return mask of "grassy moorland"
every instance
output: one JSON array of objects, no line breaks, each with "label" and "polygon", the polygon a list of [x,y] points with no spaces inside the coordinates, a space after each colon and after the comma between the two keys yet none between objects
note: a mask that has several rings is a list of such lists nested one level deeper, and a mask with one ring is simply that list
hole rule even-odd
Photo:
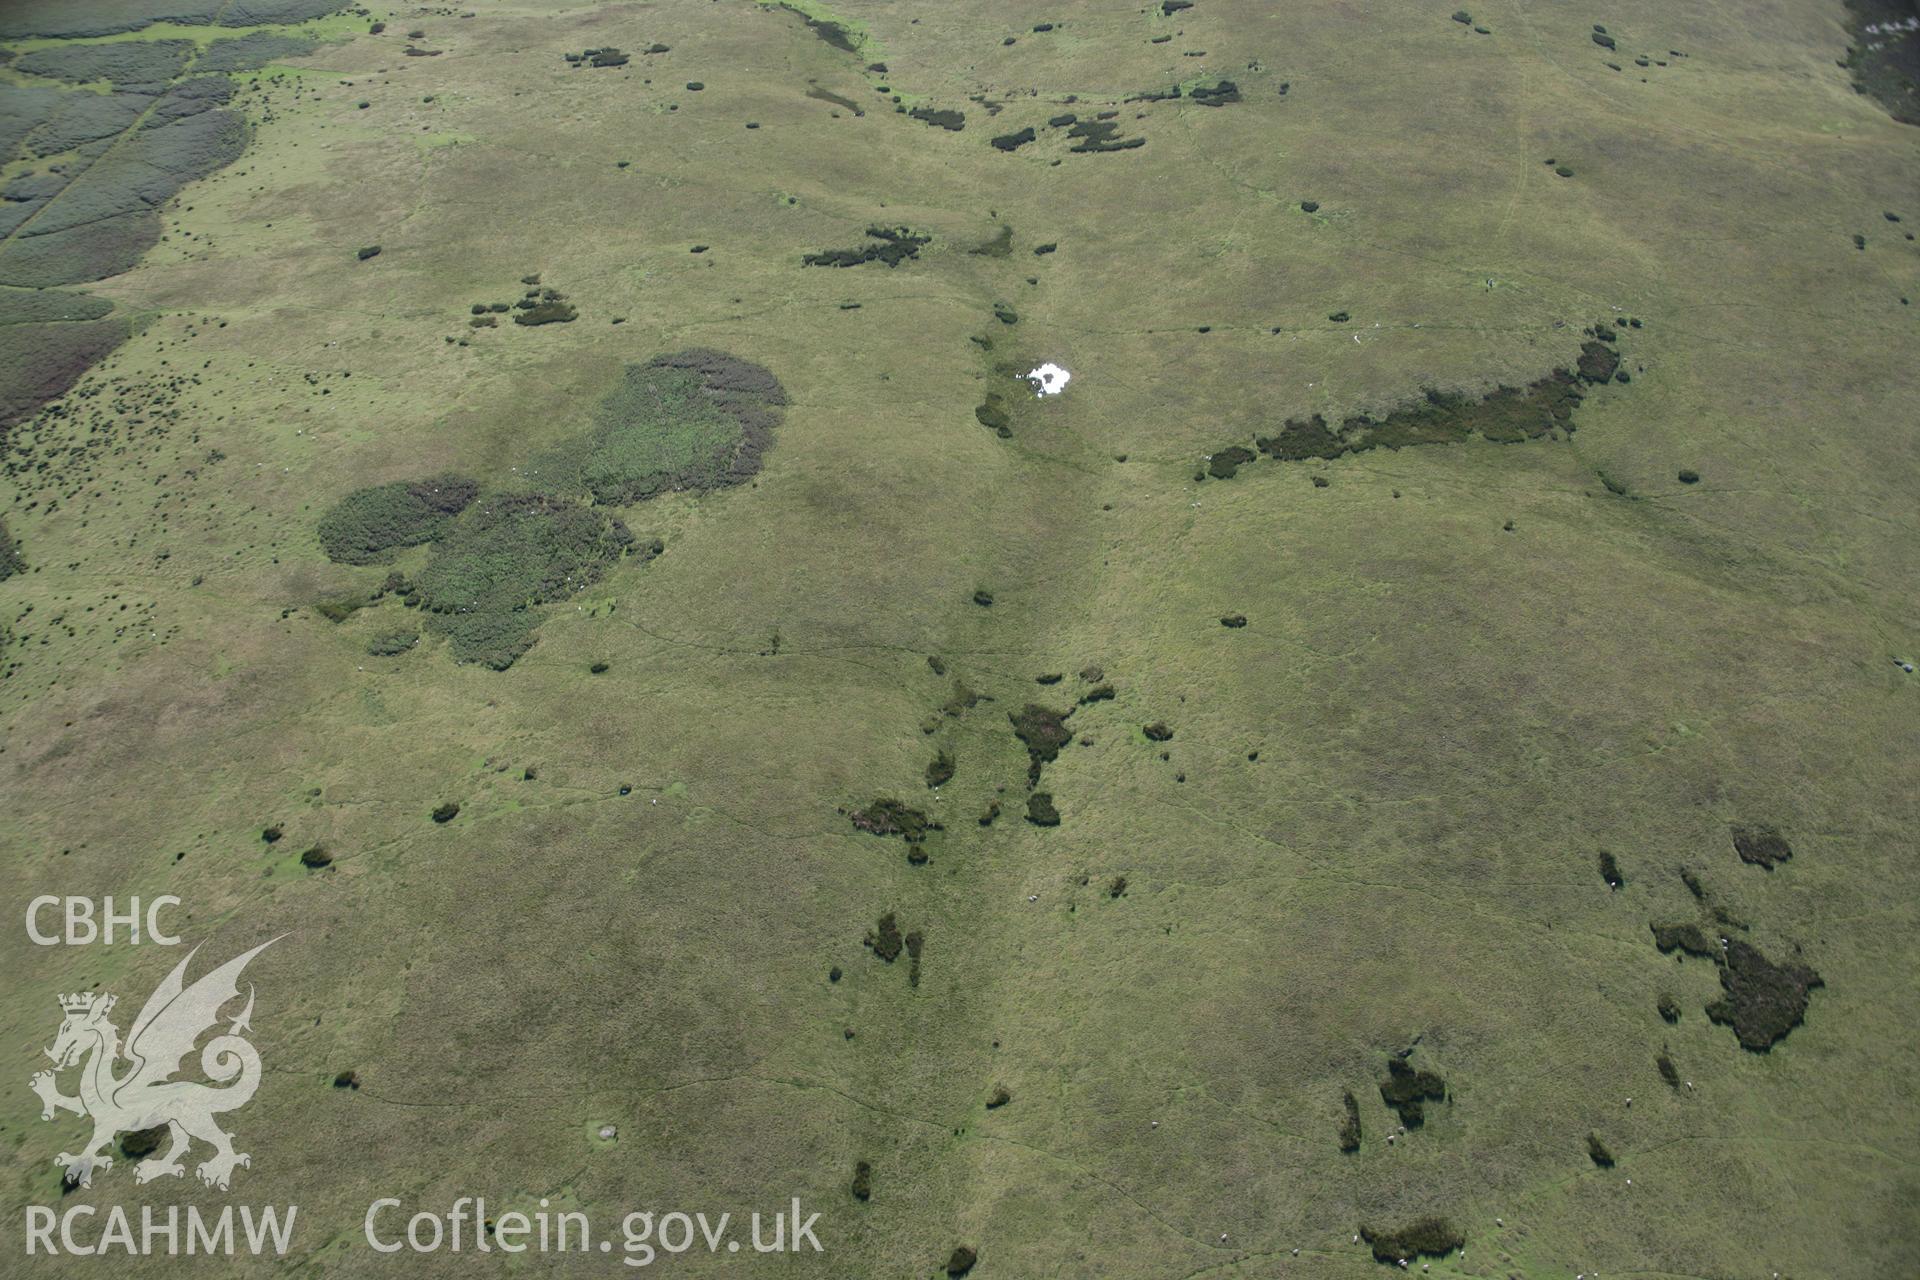
[{"label": "grassy moorland", "polygon": [[[817,1208],[823,1256],[674,1258],[680,1273],[937,1277],[963,1245],[978,1277],[1368,1277],[1425,1241],[1434,1276],[1896,1276],[1915,1250],[1916,798],[1920,532],[1914,521],[1920,131],[1852,84],[1848,9],[1822,0],[1676,12],[1671,5],[1098,5],[469,1],[469,9],[257,5],[246,32],[119,1],[10,9],[0,78],[10,222],[0,243],[0,391],[8,398],[0,558],[0,832],[16,921],[31,895],[180,895],[185,938],[220,959],[286,933],[250,970],[266,1084],[230,1124],[253,1157],[229,1197],[115,1168],[72,1196],[116,1203],[299,1203],[301,1261],[320,1275],[379,1274],[359,1221],[374,1197],[626,1210]],[[42,1124],[29,1091],[67,990],[113,989],[128,1015],[178,957],[160,948],[42,948],[1,929],[6,1218],[63,1198],[56,1164],[82,1123]],[[1064,395],[1036,399],[1018,375],[1047,359],[1073,371]],[[466,1274],[472,1255],[439,1254],[408,1274]]]}]

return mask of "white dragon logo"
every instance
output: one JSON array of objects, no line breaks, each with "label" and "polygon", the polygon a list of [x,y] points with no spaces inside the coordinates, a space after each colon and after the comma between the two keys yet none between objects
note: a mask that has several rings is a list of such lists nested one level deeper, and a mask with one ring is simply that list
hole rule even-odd
[{"label": "white dragon logo", "polygon": [[[214,1115],[239,1108],[253,1097],[262,1075],[260,1054],[240,1033],[249,1030],[254,1001],[250,983],[245,1007],[224,1033],[209,1041],[200,1054],[201,1071],[224,1087],[172,1078],[203,1032],[218,1023],[221,1008],[239,995],[238,978],[248,962],[278,939],[273,938],[184,987],[183,977],[197,947],[171,971],[149,998],[130,1029],[123,1053],[131,1069],[117,1077],[113,1067],[123,1055],[118,1029],[108,1020],[116,997],[85,992],[58,997],[65,1016],[53,1046],[45,1051],[55,1067],[35,1074],[28,1083],[43,1103],[43,1121],[64,1110],[93,1119],[93,1137],[78,1155],[64,1152],[55,1157],[70,1185],[90,1187],[92,1174],[114,1164],[107,1150],[119,1133],[166,1126],[171,1141],[167,1150],[140,1162],[135,1169],[136,1184],[185,1172],[179,1158],[196,1138],[214,1147],[213,1156],[197,1166],[198,1177],[209,1186],[227,1190],[235,1166],[250,1166],[250,1156],[234,1151],[232,1137],[215,1123]],[[75,1098],[61,1094],[54,1075],[80,1063],[86,1056]]]}]

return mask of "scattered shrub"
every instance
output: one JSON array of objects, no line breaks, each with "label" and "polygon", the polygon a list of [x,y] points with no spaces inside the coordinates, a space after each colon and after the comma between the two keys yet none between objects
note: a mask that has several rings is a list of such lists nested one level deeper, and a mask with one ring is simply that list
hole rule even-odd
[{"label": "scattered shrub", "polygon": [[1587,1137],[1587,1148],[1589,1156],[1595,1165],[1602,1168],[1611,1168],[1615,1162],[1613,1155],[1595,1132],[1590,1131]]},{"label": "scattered shrub", "polygon": [[926,767],[925,774],[927,786],[931,788],[937,788],[949,782],[955,774],[956,764],[952,754],[942,748]]},{"label": "scattered shrub", "polygon": [[1602,850],[1598,856],[1599,870],[1604,880],[1611,889],[1617,890],[1624,885],[1624,877],[1613,854]]},{"label": "scattered shrub", "polygon": [[872,1167],[868,1161],[862,1160],[857,1162],[850,1188],[851,1193],[856,1200],[863,1202],[868,1201],[871,1195]]},{"label": "scattered shrub", "polygon": [[309,869],[316,870],[329,866],[333,859],[323,846],[316,845],[303,852],[300,857],[301,864]]},{"label": "scattered shrub", "polygon": [[370,259],[379,255],[382,251],[380,246],[375,245],[361,248],[357,252],[357,256],[359,260],[364,261]]},{"label": "scattered shrub", "polygon": [[1008,1104],[1011,1100],[1010,1091],[1003,1085],[996,1085],[990,1094],[986,1102],[986,1109],[995,1110]]},{"label": "scattered shrub", "polygon": [[1174,736],[1173,730],[1162,721],[1156,721],[1143,726],[1142,732],[1150,741],[1163,742],[1169,740]]},{"label": "scattered shrub", "polygon": [[1676,1067],[1667,1049],[1664,1045],[1661,1052],[1656,1059],[1656,1067],[1662,1079],[1669,1087],[1677,1090],[1680,1084],[1680,1077]]},{"label": "scattered shrub", "polygon": [[441,804],[432,811],[431,816],[432,821],[438,824],[446,824],[460,813],[460,805],[456,802],[449,801]]},{"label": "scattered shrub", "polygon": [[1677,1023],[1681,1014],[1681,1009],[1676,999],[1669,993],[1662,993],[1657,999],[1657,1010],[1661,1018],[1669,1024]]},{"label": "scattered shrub", "polygon": [[1231,614],[1220,617],[1220,626],[1231,629],[1237,629],[1247,627],[1247,617],[1242,614]]},{"label": "scattered shrub", "polygon": [[946,1263],[946,1271],[948,1276],[956,1279],[965,1275],[972,1270],[977,1260],[977,1252],[972,1247],[961,1245],[955,1247]]},{"label": "scattered shrub", "polygon": [[1033,792],[1028,797],[1026,819],[1034,825],[1044,827],[1059,826],[1060,816],[1049,793],[1041,792]]}]

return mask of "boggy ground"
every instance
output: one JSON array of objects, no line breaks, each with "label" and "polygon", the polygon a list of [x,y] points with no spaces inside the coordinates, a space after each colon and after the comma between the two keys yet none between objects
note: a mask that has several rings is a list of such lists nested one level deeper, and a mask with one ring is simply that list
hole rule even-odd
[{"label": "boggy ground", "polygon": [[[1133,7],[967,5],[709,3],[518,3],[442,13],[375,9],[317,50],[237,77],[247,150],[163,205],[162,236],[131,271],[84,287],[143,325],[8,445],[5,521],[24,568],[0,583],[7,668],[0,686],[0,828],[17,894],[180,894],[186,935],[220,958],[286,932],[251,972],[267,1084],[231,1124],[254,1159],[235,1195],[300,1205],[303,1258],[340,1276],[380,1272],[357,1224],[375,1195],[435,1206],[484,1190],[492,1207],[820,1209],[825,1255],[754,1266],[816,1276],[934,1274],[964,1255],[976,1276],[1376,1276],[1380,1249],[1427,1247],[1433,1274],[1896,1275],[1914,1250],[1913,1061],[1915,894],[1915,591],[1912,181],[1920,134],[1850,85],[1844,9],[1807,0],[1744,23],[1631,1],[1599,9],[1276,6],[1238,0]],[[427,568],[426,543],[370,567],[327,559],[320,517],[356,489],[450,474],[502,493],[584,431],[630,364],[698,347],[765,367],[789,401],[757,473],[727,488],[659,493],[620,515],[660,543],[556,603],[510,670],[461,663],[382,582]],[[1193,477],[1222,443],[1528,384],[1577,358],[1583,330],[1612,315],[1643,320],[1620,343],[1631,380],[1587,393],[1574,432],[1256,462],[1227,484]],[[174,960],[159,948],[41,949],[0,930],[10,1078],[38,1070],[65,990],[144,995]],[[1711,1019],[1724,965],[1660,952],[1648,926],[1695,920],[1810,985],[1802,1019],[1762,1053]],[[61,1198],[53,1156],[77,1139],[10,1089],[8,1215]],[[1076,711],[1040,785],[1059,825],[1027,822],[1029,754],[1007,719],[1030,703]],[[567,324],[470,326],[470,306],[536,274],[578,311]],[[805,268],[804,254],[866,243],[869,226],[930,237],[897,267]],[[1445,1082],[1407,1133],[1380,1093],[1392,1059]],[[880,797],[936,822],[913,844],[849,821]],[[1769,868],[1742,859],[1732,829],[1776,829],[1793,851]],[[175,1204],[119,1166],[79,1196]],[[887,916],[920,940],[905,967],[862,945]],[[1016,374],[1048,359],[1074,371],[1065,395],[1036,400]],[[1141,96],[1231,79],[1239,102]],[[574,73],[565,55],[613,46],[630,60]],[[1107,111],[1124,150],[1075,150]],[[472,1256],[439,1254],[408,1274],[467,1274]],[[679,1271],[731,1275],[746,1265],[698,1252]],[[929,128],[915,108],[965,110],[967,129]],[[1011,435],[980,425],[991,392]]]}]

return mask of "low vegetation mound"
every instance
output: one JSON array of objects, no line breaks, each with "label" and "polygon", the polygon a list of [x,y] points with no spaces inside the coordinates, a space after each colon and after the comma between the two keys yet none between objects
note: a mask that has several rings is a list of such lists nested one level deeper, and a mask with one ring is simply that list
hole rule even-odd
[{"label": "low vegetation mound", "polygon": [[625,505],[671,491],[704,491],[739,483],[756,473],[787,398],[778,381],[762,366],[710,349],[692,349],[626,367],[621,382],[598,404],[592,429],[545,457],[536,469],[545,484],[588,495],[599,504]]},{"label": "low vegetation mound", "polygon": [[391,483],[360,489],[346,495],[319,520],[318,535],[329,559],[345,564],[371,564],[389,559],[395,550],[428,542],[440,536],[478,494],[477,482],[446,473],[426,480]]},{"label": "low vegetation mound", "polygon": [[[505,670],[530,647],[542,615],[539,605],[562,600],[600,579],[611,565],[635,550],[636,540],[624,524],[592,508],[545,495],[492,498],[474,505],[436,544],[430,560],[413,585],[412,600],[428,611],[430,627],[447,638],[456,659]],[[639,550],[650,558],[661,549],[657,542]]]}]

